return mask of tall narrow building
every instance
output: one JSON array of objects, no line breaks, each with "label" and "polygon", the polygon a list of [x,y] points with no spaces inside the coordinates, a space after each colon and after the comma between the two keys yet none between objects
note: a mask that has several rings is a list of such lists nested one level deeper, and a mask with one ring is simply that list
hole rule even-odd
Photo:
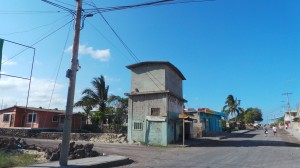
[{"label": "tall narrow building", "polygon": [[183,98],[182,81],[186,79],[181,72],[174,65],[169,62],[157,61],[151,61],[147,62],[142,62],[127,66],[127,68],[131,70],[131,92],[125,94],[129,97],[128,112],[128,140],[131,141],[143,142],[149,144],[161,145],[165,146],[179,140],[179,135],[182,134],[182,123],[178,118],[179,114],[183,112],[184,106],[184,102],[188,102]]}]

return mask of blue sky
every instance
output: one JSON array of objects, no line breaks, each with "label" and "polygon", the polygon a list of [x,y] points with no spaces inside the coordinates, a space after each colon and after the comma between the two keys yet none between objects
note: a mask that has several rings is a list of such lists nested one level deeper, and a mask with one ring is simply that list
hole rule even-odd
[{"label": "blue sky", "polygon": [[[262,110],[265,120],[279,116],[286,107],[286,98],[282,93],[291,92],[290,98],[291,108],[295,110],[299,103],[300,75],[300,0],[216,0],[197,3],[188,3],[112,11],[103,14],[107,20],[128,46],[141,61],[169,61],[181,70],[187,80],[183,82],[183,90],[184,98],[189,101],[185,106],[195,108],[206,107],[220,112],[224,105],[227,95],[231,94],[241,100],[241,108],[257,107]],[[124,66],[136,63],[124,48],[100,16],[96,15],[86,19],[84,27],[81,32],[79,60],[81,67],[77,74],[75,101],[81,97],[81,91],[86,88],[91,87],[90,82],[94,77],[105,76],[106,82],[110,87],[110,93],[121,96],[130,91],[130,71]],[[67,39],[70,24],[67,25],[35,45],[36,51],[31,92],[29,106],[38,106],[64,109],[67,95],[68,80],[65,76],[65,72],[70,66],[71,53],[68,49],[72,44],[74,32],[72,26]],[[20,0],[1,1],[0,12],[1,21],[0,32],[0,38],[10,40],[30,46],[42,38],[70,21],[72,17],[66,12],[39,0],[24,1]],[[0,102],[3,106],[20,105],[25,105],[28,83],[27,81],[2,76],[0,80]],[[33,50],[28,50],[1,65],[3,73],[25,77],[29,77]],[[150,1],[132,0],[93,0],[98,7],[107,7],[136,4]],[[24,48],[5,42],[3,51],[4,61],[14,56]],[[53,0],[51,1],[71,9],[75,9],[75,0],[69,0],[61,1]],[[63,54],[62,61],[52,99],[50,99],[60,60]],[[84,0],[84,9],[94,8],[85,4],[92,2]]]}]

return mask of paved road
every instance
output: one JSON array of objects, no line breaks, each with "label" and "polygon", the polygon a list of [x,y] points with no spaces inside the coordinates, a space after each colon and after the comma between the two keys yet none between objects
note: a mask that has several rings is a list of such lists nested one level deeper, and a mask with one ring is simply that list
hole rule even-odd
[{"label": "paved road", "polygon": [[[145,167],[149,168],[164,167],[180,168],[184,167],[217,168],[280,168],[284,167],[293,168],[300,168],[300,141],[293,137],[287,132],[283,130],[279,130],[277,138],[272,135],[265,137],[262,130],[255,130],[244,134],[235,134],[231,137],[217,141],[213,140],[201,140],[200,144],[190,147],[183,148],[179,147],[175,148],[165,148],[141,146],[124,145],[102,144],[95,143],[96,150],[110,154],[116,154],[126,156],[130,158],[134,161],[132,164],[121,166],[122,168],[139,167]],[[44,142],[40,141],[38,142],[42,143]]]}]

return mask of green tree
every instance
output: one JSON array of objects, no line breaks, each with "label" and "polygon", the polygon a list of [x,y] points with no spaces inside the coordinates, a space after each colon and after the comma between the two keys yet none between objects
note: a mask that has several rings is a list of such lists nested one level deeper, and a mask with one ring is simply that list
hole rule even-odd
[{"label": "green tree", "polygon": [[106,109],[108,109],[108,112],[112,118],[111,117],[112,121],[111,127],[113,127],[115,131],[116,132],[120,132],[122,129],[123,123],[125,119],[126,121],[127,116],[128,102],[128,98],[123,98],[119,96],[112,95],[110,96],[109,97],[107,101],[109,103],[106,105],[110,106]]},{"label": "green tree", "polygon": [[80,99],[82,100],[77,101],[74,106],[77,107],[82,107],[83,111],[84,109],[85,114],[87,117],[86,124],[89,124],[90,117],[90,113],[94,106],[93,106],[91,102],[92,102],[92,99],[90,97],[86,96],[85,96]]},{"label": "green tree", "polygon": [[91,83],[93,87],[94,88],[88,88],[82,91],[82,94],[83,96],[79,102],[75,103],[75,105],[81,105],[79,104],[85,102],[89,105],[84,104],[80,104],[86,106],[87,106],[88,110],[91,107],[97,107],[98,109],[98,111],[93,114],[92,119],[92,121],[97,122],[103,121],[106,111],[106,106],[108,95],[109,86],[106,86],[104,77],[102,75],[99,77],[97,77],[93,79]]},{"label": "green tree", "polygon": [[260,122],[260,121],[264,120],[262,118],[262,113],[260,109],[258,108],[254,108],[250,107],[252,108],[247,108],[243,117],[244,122],[250,124],[250,123],[252,124],[256,121]]},{"label": "green tree", "polygon": [[225,106],[224,106],[222,111],[225,112],[227,117],[226,117],[227,119],[229,115],[235,116],[235,120],[237,123],[238,116],[242,114],[244,112],[243,108],[239,107],[240,103],[240,100],[235,99],[234,100],[233,95],[228,95],[226,99]]}]

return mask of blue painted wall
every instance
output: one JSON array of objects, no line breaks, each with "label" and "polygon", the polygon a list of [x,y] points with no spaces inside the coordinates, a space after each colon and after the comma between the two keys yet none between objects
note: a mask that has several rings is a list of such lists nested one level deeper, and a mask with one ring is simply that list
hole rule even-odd
[{"label": "blue painted wall", "polygon": [[222,127],[220,122],[221,120],[221,116],[217,115],[210,114],[206,113],[200,113],[199,118],[200,116],[199,121],[200,119],[203,123],[204,121],[205,131],[208,132],[215,132],[222,131]]}]

